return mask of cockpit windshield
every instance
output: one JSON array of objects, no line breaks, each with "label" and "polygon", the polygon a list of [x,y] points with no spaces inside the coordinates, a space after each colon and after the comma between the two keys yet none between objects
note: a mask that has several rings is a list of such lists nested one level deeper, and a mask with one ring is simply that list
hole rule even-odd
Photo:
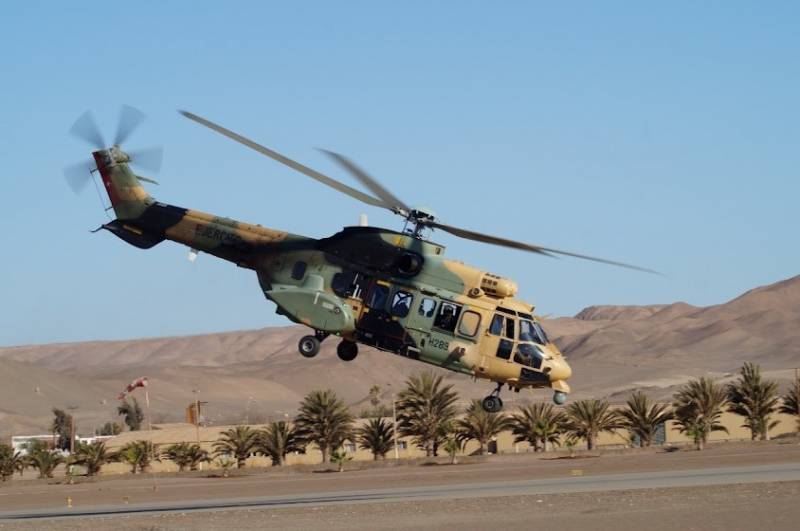
[{"label": "cockpit windshield", "polygon": [[537,322],[522,319],[519,323],[520,327],[519,338],[520,341],[525,341],[534,342],[545,346],[549,341],[541,325]]}]

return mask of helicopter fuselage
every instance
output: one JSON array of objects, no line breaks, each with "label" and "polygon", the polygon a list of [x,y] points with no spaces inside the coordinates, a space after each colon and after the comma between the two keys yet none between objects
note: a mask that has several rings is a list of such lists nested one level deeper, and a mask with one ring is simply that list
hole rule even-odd
[{"label": "helicopter fuselage", "polygon": [[167,239],[256,271],[263,294],[277,305],[277,312],[295,322],[312,328],[321,338],[331,335],[496,383],[508,384],[511,388],[548,387],[566,394],[571,370],[556,346],[547,337],[533,313],[534,307],[515,298],[516,283],[444,257],[445,247],[410,235],[376,227],[347,227],[328,238],[314,239],[150,200],[136,219],[116,220],[103,226],[129,243],[145,249]]}]

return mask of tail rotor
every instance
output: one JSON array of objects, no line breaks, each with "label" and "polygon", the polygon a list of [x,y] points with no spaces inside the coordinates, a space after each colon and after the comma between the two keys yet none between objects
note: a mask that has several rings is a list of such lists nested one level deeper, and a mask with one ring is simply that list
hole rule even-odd
[{"label": "tail rotor", "polygon": [[[75,122],[69,130],[71,135],[85,142],[97,151],[103,151],[115,147],[119,149],[139,127],[146,118],[145,114],[139,110],[129,105],[123,105],[120,110],[113,146],[108,146],[91,110],[85,111]],[[86,187],[91,179],[92,173],[97,167],[93,159],[67,166],[63,170],[66,181],[75,194],[81,193]],[[163,160],[163,147],[154,147],[125,152],[132,165],[137,166],[149,172],[158,173]]]}]

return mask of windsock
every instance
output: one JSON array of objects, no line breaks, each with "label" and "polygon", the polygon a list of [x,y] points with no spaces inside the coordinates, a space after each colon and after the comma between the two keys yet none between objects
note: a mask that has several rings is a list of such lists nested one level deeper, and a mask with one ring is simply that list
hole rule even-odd
[{"label": "windsock", "polygon": [[124,400],[127,395],[139,387],[146,387],[148,384],[148,379],[144,376],[133,381],[127,386],[125,390],[121,392],[118,396],[118,400]]}]

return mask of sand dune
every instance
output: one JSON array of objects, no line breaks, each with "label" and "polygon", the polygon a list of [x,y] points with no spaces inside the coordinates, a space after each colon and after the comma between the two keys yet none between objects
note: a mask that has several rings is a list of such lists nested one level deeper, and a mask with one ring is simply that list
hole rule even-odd
[{"label": "sand dune", "polygon": [[[335,356],[335,341],[326,342],[320,355],[309,361],[296,353],[296,342],[305,333],[303,327],[289,326],[258,330],[180,337],[25,346],[0,349],[0,434],[47,430],[51,407],[77,406],[80,431],[89,432],[91,427],[114,418],[115,395],[131,378],[149,376],[152,413],[156,420],[181,420],[185,406],[194,398],[193,389],[199,389],[202,400],[207,400],[210,420],[216,422],[246,417],[264,419],[291,414],[302,396],[313,388],[332,387],[358,410],[373,383],[383,386],[385,398],[422,364],[365,348],[354,362],[344,364]],[[688,377],[710,374],[719,377],[735,372],[745,360],[757,361],[776,378],[791,378],[793,367],[800,366],[800,276],[755,289],[728,302],[700,309],[682,302],[647,306],[590,306],[571,318],[549,319],[544,326],[567,355],[576,373],[571,382],[575,396],[608,396],[620,401],[633,388],[645,388],[657,397],[666,397]],[[484,396],[490,386],[445,371],[465,398]],[[549,399],[550,394],[545,390],[513,396],[516,400]]]}]

